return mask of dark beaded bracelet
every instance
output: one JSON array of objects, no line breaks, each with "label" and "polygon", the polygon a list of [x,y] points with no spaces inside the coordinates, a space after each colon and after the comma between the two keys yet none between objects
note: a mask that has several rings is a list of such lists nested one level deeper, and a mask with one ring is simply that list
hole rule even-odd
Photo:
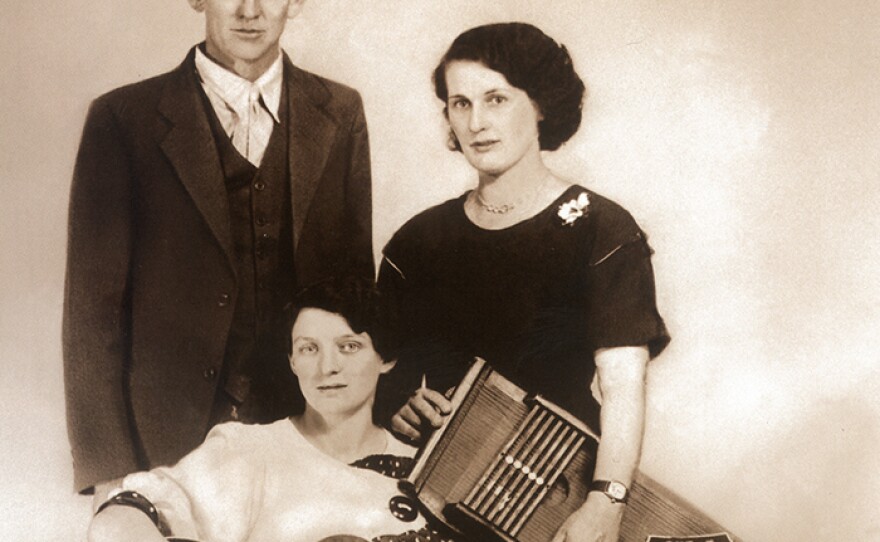
[{"label": "dark beaded bracelet", "polygon": [[139,510],[148,516],[154,525],[159,526],[159,517],[158,512],[154,505],[144,496],[134,491],[123,491],[113,496],[101,504],[95,513],[96,515],[106,508],[115,505],[128,506]]}]

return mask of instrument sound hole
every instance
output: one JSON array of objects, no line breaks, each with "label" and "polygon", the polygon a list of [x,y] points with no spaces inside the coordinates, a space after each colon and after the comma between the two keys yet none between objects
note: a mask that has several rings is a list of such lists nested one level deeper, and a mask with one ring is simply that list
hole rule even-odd
[{"label": "instrument sound hole", "polygon": [[548,506],[555,506],[563,503],[568,497],[570,490],[570,485],[563,473],[557,479],[548,493],[545,501]]}]

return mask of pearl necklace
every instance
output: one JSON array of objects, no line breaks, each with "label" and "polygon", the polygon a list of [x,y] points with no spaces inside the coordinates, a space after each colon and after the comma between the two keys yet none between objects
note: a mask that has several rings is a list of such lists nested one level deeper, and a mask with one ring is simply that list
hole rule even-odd
[{"label": "pearl necklace", "polygon": [[[528,199],[523,197],[511,203],[496,205],[487,202],[482,198],[479,187],[473,191],[475,203],[489,213],[498,215],[507,214],[515,209],[521,204]],[[552,173],[549,173],[542,178],[540,182],[535,185],[534,189],[530,192],[529,196],[533,196],[539,193],[547,182],[548,178],[552,176]]]},{"label": "pearl necklace", "polygon": [[475,190],[475,200],[477,204],[488,212],[494,214],[505,214],[513,210],[522,201],[520,200],[513,203],[498,205],[494,205],[487,202],[483,199],[478,190]]}]

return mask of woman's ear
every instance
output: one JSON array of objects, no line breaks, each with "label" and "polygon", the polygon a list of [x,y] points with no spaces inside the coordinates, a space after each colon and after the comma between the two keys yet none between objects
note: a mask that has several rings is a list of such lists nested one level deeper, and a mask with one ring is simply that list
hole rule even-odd
[{"label": "woman's ear", "polygon": [[192,8],[193,9],[198,12],[203,12],[205,9],[205,0],[188,0],[189,3]]},{"label": "woman's ear", "polygon": [[461,146],[459,141],[453,130],[450,127],[447,142],[447,148],[451,151],[461,151]]},{"label": "woman's ear", "polygon": [[394,360],[388,361],[383,362],[382,366],[380,368],[380,374],[386,374],[390,372],[394,367],[396,365],[397,361],[395,358]]},{"label": "woman's ear", "polygon": [[530,100],[535,110],[537,118],[538,121],[542,121],[545,119],[544,115],[540,106],[534,99]]}]

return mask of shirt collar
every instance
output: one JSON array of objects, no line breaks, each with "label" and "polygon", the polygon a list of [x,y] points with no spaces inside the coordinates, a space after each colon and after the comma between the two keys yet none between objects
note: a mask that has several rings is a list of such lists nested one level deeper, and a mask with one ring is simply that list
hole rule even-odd
[{"label": "shirt collar", "polygon": [[279,110],[282,86],[283,64],[282,53],[262,75],[253,83],[219,65],[202,52],[201,47],[196,47],[195,62],[197,70],[202,81],[211,91],[215,93],[235,111],[240,111],[247,107],[249,95],[252,89],[256,89],[259,93],[265,106],[275,121],[280,123]]}]

